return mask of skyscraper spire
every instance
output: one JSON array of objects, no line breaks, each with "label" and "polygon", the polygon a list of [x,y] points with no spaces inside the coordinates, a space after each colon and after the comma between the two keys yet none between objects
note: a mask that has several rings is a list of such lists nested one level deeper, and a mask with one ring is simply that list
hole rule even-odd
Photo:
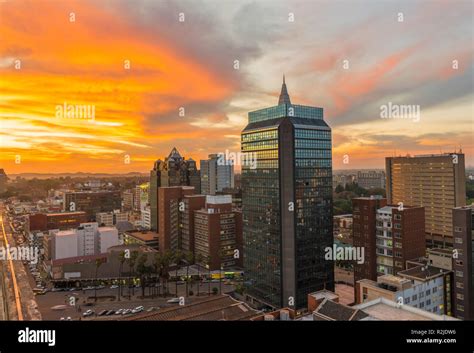
[{"label": "skyscraper spire", "polygon": [[278,105],[285,104],[291,104],[290,98],[288,93],[285,81],[285,75],[283,75],[283,82],[279,99]]}]

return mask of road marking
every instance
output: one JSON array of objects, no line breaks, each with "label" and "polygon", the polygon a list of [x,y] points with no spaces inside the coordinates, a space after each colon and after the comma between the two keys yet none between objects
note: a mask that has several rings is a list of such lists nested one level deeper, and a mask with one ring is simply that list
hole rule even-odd
[{"label": "road marking", "polygon": [[[19,321],[23,321],[23,315],[21,307],[20,295],[17,282],[14,266],[10,255],[8,251],[7,252],[7,257],[9,262],[11,274],[12,274],[13,286],[15,297],[16,306],[18,314],[18,319]],[[0,215],[0,221],[2,228],[3,235],[7,250],[9,247],[9,245],[7,237],[4,226],[3,217],[4,216]]]}]

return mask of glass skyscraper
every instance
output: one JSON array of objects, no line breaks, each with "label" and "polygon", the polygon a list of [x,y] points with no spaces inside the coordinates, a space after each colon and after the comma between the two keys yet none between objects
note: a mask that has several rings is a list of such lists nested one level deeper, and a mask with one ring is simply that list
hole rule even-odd
[{"label": "glass skyscraper", "polygon": [[307,306],[307,294],[325,288],[334,291],[334,279],[333,262],[325,259],[325,248],[333,246],[332,221],[332,184],[331,129],[323,119],[323,108],[318,108],[291,104],[284,78],[278,105],[249,113],[249,123],[241,133],[241,146],[245,162],[256,158],[256,163],[243,163],[242,170],[243,236],[244,240],[244,264],[246,280],[246,294],[259,303],[273,307],[288,307],[299,309]]}]

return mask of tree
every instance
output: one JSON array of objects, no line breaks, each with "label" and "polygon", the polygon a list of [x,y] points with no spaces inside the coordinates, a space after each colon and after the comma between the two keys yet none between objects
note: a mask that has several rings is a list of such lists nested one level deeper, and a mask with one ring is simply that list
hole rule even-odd
[{"label": "tree", "polygon": [[342,192],[344,191],[344,187],[340,184],[338,184],[335,189],[335,192],[338,193]]},{"label": "tree", "polygon": [[188,296],[188,291],[189,273],[189,267],[192,262],[193,262],[194,258],[194,254],[190,251],[184,253],[184,259],[186,263],[186,296]]},{"label": "tree", "polygon": [[122,290],[122,277],[123,265],[126,259],[125,256],[125,252],[121,252],[119,255],[120,266],[119,269],[119,286],[118,290],[119,290],[118,294],[118,298],[119,302],[121,300]]},{"label": "tree", "polygon": [[176,250],[173,257],[176,267],[175,280],[176,292],[176,296],[178,296],[178,274],[179,266],[181,262],[183,259],[183,254],[180,250]]},{"label": "tree", "polygon": [[208,256],[205,258],[206,264],[206,266],[208,270],[208,296],[210,296],[211,290],[211,258],[212,257]]},{"label": "tree", "polygon": [[98,274],[98,270],[103,263],[105,263],[106,260],[103,258],[98,258],[100,259],[96,259],[95,263],[96,267],[95,272],[95,301],[97,301],[97,284]]},{"label": "tree", "polygon": [[[130,253],[130,257],[128,259],[128,263],[130,271],[129,278],[129,299],[131,298],[130,293],[130,274],[133,280],[134,276],[135,268],[136,261],[138,257],[139,254],[138,251],[133,251]],[[132,295],[134,295],[134,286],[132,286]]]},{"label": "tree", "polygon": [[200,269],[202,261],[203,263],[204,257],[201,253],[198,253],[196,256],[195,262],[196,262],[198,269],[198,277],[197,292],[197,296],[199,296],[199,294],[201,282]]},{"label": "tree", "polygon": [[163,294],[165,298],[168,292],[168,288],[167,283],[170,276],[169,277],[170,266],[173,260],[173,254],[170,250],[166,250],[163,255],[162,258],[162,264],[160,274],[160,278],[162,279],[163,283],[163,289],[164,293]]},{"label": "tree", "polygon": [[145,290],[149,274],[151,273],[151,267],[146,264],[148,259],[147,254],[143,253],[137,259],[137,264],[136,269],[138,276],[139,274],[141,288],[142,290],[142,298],[145,298]]},{"label": "tree", "polygon": [[[156,277],[155,278],[155,288],[157,288],[158,293],[158,297],[159,295],[160,287],[156,287],[159,282],[161,278],[161,269],[163,265],[163,257],[161,253],[159,252],[158,251],[155,255],[153,265],[153,269]],[[154,291],[152,296],[154,297]]]}]

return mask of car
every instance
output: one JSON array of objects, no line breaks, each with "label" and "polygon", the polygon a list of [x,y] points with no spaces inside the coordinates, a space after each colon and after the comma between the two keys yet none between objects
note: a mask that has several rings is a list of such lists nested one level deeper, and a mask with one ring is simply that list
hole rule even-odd
[{"label": "car", "polygon": [[91,309],[87,310],[87,311],[83,313],[83,317],[87,317],[93,315],[94,313],[95,312]]},{"label": "car", "polygon": [[149,308],[145,311],[150,312],[156,310],[157,310],[161,309],[159,307],[155,307],[153,306]]},{"label": "car", "polygon": [[56,292],[63,291],[63,288],[61,288],[55,287],[51,289],[52,292]]},{"label": "car", "polygon": [[86,286],[88,287],[84,287],[83,290],[89,290],[96,289],[92,286]]},{"label": "car", "polygon": [[119,309],[115,311],[115,315],[119,315],[123,313],[122,312],[125,310],[123,309]]},{"label": "car", "polygon": [[174,303],[178,303],[180,302],[180,298],[173,298],[169,300],[166,302],[172,304]]},{"label": "car", "polygon": [[115,314],[115,310],[108,310],[106,314],[106,316],[108,316],[114,314]]},{"label": "car", "polygon": [[130,309],[125,309],[122,313],[122,315],[126,315],[132,313],[132,310]]},{"label": "car", "polygon": [[144,311],[144,307],[143,306],[139,306],[135,308],[130,312],[133,313],[138,313]]},{"label": "car", "polygon": [[103,310],[98,313],[98,316],[103,316],[104,315],[109,311],[105,309]]},{"label": "car", "polygon": [[69,315],[66,319],[66,321],[72,321],[72,319]]},{"label": "car", "polygon": [[110,289],[116,289],[120,286],[116,285],[112,285],[111,287],[110,285]]}]

